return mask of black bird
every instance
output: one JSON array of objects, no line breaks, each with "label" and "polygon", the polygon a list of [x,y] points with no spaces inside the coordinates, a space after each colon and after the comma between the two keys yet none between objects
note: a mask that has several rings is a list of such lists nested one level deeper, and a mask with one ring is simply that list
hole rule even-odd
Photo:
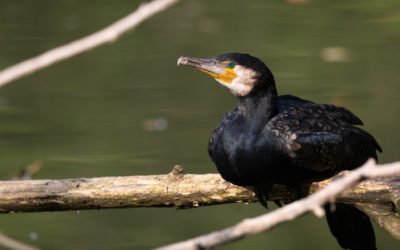
[{"label": "black bird", "polygon": [[[287,185],[295,200],[301,198],[300,184],[313,177],[341,170],[349,170],[359,167],[370,157],[377,159],[376,150],[383,152],[375,139],[369,133],[352,125],[363,125],[362,121],[347,109],[329,104],[318,104],[290,95],[278,96],[273,75],[267,66],[260,60],[247,54],[229,53],[210,59],[199,59],[187,56],[181,56],[177,64],[192,66],[212,76],[222,85],[229,89],[238,101],[238,107],[225,115],[217,126],[209,141],[208,150],[210,157],[225,180],[240,186],[253,186],[257,197],[262,205],[266,207],[269,194],[274,183]],[[369,217],[360,210],[347,204],[337,203],[335,212],[331,213],[329,205],[325,205],[328,223],[331,231],[342,248],[354,250],[376,250],[375,237]]]}]

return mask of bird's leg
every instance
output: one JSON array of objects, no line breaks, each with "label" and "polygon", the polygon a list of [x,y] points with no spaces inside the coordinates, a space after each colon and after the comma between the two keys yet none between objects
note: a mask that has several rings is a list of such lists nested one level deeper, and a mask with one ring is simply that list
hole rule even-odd
[{"label": "bird's leg", "polygon": [[298,200],[302,198],[300,185],[287,185],[288,190],[291,192],[292,197],[294,200],[294,201]]},{"label": "bird's leg", "polygon": [[261,205],[268,209],[267,200],[264,193],[263,188],[263,186],[254,186],[254,191]]},{"label": "bird's leg", "polygon": [[273,201],[279,208],[283,206],[280,200],[273,200]]},{"label": "bird's leg", "polygon": [[[268,197],[272,190],[273,184],[267,184],[269,185],[258,186],[254,186],[254,191],[261,205],[268,209],[267,200],[268,202]],[[278,207],[282,207],[282,205],[279,200],[274,200],[274,202]]]}]

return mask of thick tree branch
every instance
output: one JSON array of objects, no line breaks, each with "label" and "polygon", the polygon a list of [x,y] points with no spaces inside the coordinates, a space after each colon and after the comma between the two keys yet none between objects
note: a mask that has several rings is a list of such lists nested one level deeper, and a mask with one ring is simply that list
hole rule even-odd
[{"label": "thick tree branch", "polygon": [[152,2],[143,4],[134,12],[124,18],[101,30],[95,33],[60,47],[53,49],[38,56],[27,60],[0,71],[0,87],[12,81],[63,60],[67,59],[83,52],[87,51],[104,44],[113,42],[119,38],[123,34],[131,30],[147,19],[157,13],[162,11],[176,3],[179,0],[153,0]]},{"label": "thick tree branch", "polygon": [[[166,250],[191,249],[195,250],[202,249],[208,249],[241,239],[242,238],[269,230],[277,225],[287,221],[292,220],[307,212],[313,211],[319,217],[324,216],[324,211],[321,207],[328,202],[334,202],[336,197],[343,199],[347,195],[339,195],[352,187],[354,189],[346,193],[353,197],[353,190],[356,197],[361,193],[357,189],[366,187],[364,182],[357,186],[360,181],[367,178],[374,178],[387,176],[391,176],[392,179],[384,181],[391,182],[399,182],[400,176],[394,177],[393,176],[400,173],[400,162],[384,165],[377,167],[375,161],[370,159],[366,164],[354,171],[341,178],[336,180],[330,185],[319,191],[307,197],[266,214],[252,219],[245,219],[240,223],[232,227],[188,240],[181,242],[158,248],[158,250]],[[391,199],[384,201],[390,204],[392,202],[398,206],[399,204],[399,192],[396,192],[391,195]],[[374,190],[380,190],[384,193],[383,197],[387,197],[386,186],[380,187],[375,187]],[[395,230],[388,230],[397,240],[400,232]],[[376,196],[375,203],[384,202],[379,198],[382,196]],[[383,225],[387,226],[394,222],[390,219]],[[378,220],[383,214],[377,216]],[[389,212],[395,212],[393,208]]]},{"label": "thick tree branch", "polygon": [[[52,211],[62,211],[109,208],[152,207],[192,208],[209,205],[238,202],[248,203],[257,201],[251,188],[238,187],[225,181],[217,174],[206,174],[202,175],[184,174],[182,167],[176,165],[169,175],[87,178],[56,180],[8,181],[0,182],[0,213]],[[345,171],[323,181],[303,184],[302,189],[303,195],[315,193],[323,188],[323,194],[318,194],[301,201],[290,204],[279,210],[278,217],[268,217],[270,221],[261,223],[266,226],[252,232],[243,231],[236,236],[229,235],[227,242],[268,229],[275,225],[296,217],[308,211],[313,211],[319,215],[323,215],[320,205],[336,196],[336,201],[351,203],[364,211],[395,238],[400,240],[399,219],[394,207],[400,208],[400,176],[395,175],[400,169],[400,163],[387,164],[377,168],[371,160],[366,166],[353,172]],[[284,185],[275,185],[269,199],[290,200],[291,196]],[[357,185],[360,180],[366,178],[376,178],[369,180],[365,180]],[[207,243],[205,248],[216,245]],[[344,194],[341,190],[348,190]],[[377,176],[390,176],[385,178]],[[329,185],[334,181],[335,185]]]},{"label": "thick tree branch", "polygon": [[202,205],[208,205],[242,201],[256,201],[252,191],[226,182],[217,174],[194,175],[190,174],[184,175],[182,167],[176,166],[170,174],[166,175],[139,176],[119,177],[86,178],[57,180],[8,181],[0,181],[0,213],[80,210],[89,209],[112,208],[145,207],[165,207],[190,208]]},{"label": "thick tree branch", "polygon": [[[56,180],[6,181],[0,182],[0,213],[79,210],[109,208],[150,207],[161,207],[192,208],[202,206],[238,202],[256,202],[257,200],[251,188],[240,187],[224,181],[219,174],[207,174],[201,175],[183,174],[183,167],[175,166],[172,172],[167,175],[87,178]],[[400,196],[399,177],[392,176],[387,178],[380,178],[372,180],[366,180],[344,194],[339,195],[335,200],[350,203],[366,203],[395,204],[400,208]],[[324,181],[302,185],[303,194],[311,194],[324,188],[335,180],[353,173],[349,171],[344,171],[333,177]],[[291,196],[288,192],[286,187],[281,185],[275,185],[272,192],[270,199],[290,200]]]},{"label": "thick tree branch", "polygon": [[391,204],[371,203],[355,203],[354,206],[358,208],[364,212],[393,237],[398,241],[400,241],[400,220],[399,215],[394,207],[394,204],[390,203]]}]

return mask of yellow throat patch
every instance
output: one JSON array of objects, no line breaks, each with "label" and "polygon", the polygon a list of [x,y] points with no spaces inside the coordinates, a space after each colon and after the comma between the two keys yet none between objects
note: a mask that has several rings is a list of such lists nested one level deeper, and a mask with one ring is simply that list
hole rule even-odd
[{"label": "yellow throat patch", "polygon": [[233,80],[237,78],[237,76],[233,69],[229,68],[226,68],[226,71],[222,74],[221,75],[214,73],[211,72],[200,68],[196,68],[208,74],[216,79],[223,81],[223,82],[231,84],[233,81]]}]

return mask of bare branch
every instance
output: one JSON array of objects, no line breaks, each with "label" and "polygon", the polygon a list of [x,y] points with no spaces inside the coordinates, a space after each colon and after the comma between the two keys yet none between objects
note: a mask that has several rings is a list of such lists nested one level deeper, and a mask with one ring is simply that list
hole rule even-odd
[{"label": "bare branch", "polygon": [[40,55],[34,58],[32,58],[0,71],[0,87],[12,81],[58,62],[69,58],[81,53],[92,49],[106,43],[110,43],[115,41],[123,34],[131,30],[147,19],[157,13],[162,11],[176,3],[179,0],[156,0],[145,4],[141,4],[137,10],[124,18],[101,30],[93,34],[65,45],[51,50]]},{"label": "bare branch", "polygon": [[172,173],[165,175],[89,178],[57,180],[4,181],[0,182],[0,213],[34,212],[47,211],[63,211],[93,209],[139,207],[164,207],[191,208],[206,205],[229,203],[240,201],[257,201],[252,190],[230,184],[222,179],[220,175],[216,174],[195,175],[189,174],[184,175],[182,167],[176,165]]},{"label": "bare branch", "polygon": [[[374,160],[370,158],[363,166],[344,176],[325,188],[305,198],[263,215],[250,219],[245,219],[240,223],[232,227],[228,228],[181,242],[158,248],[156,250],[168,250],[191,249],[195,250],[202,249],[208,249],[235,241],[245,237],[266,231],[281,223],[294,219],[307,212],[313,211],[319,216],[325,212],[317,208],[322,206],[336,197],[340,194],[349,189],[356,186],[358,182],[366,178],[372,178],[388,176],[392,176],[396,174],[400,174],[400,162],[390,164],[382,165],[378,168]],[[394,204],[398,205],[398,201]]]},{"label": "bare branch", "polygon": [[[45,211],[63,211],[93,209],[141,207],[174,207],[178,209],[185,208],[194,208],[203,206],[237,202],[249,203],[258,201],[252,189],[237,186],[223,180],[219,174],[207,174],[201,175],[183,174],[183,167],[175,166],[172,172],[167,175],[137,176],[117,177],[87,178],[56,180],[6,181],[0,182],[0,213],[34,212]],[[400,187],[398,177],[392,176],[388,178],[383,178],[363,181],[353,189],[336,197],[336,201],[352,203],[371,203],[388,204],[393,203],[400,207]],[[320,182],[306,183],[302,186],[302,194],[312,194],[324,188],[340,177],[351,175],[351,171],[344,171],[329,179]],[[284,185],[275,185],[269,199],[290,200],[291,196]],[[318,206],[313,206],[312,210],[321,216],[323,216]]]},{"label": "bare branch", "polygon": [[[206,174],[202,175],[184,174],[181,166],[175,166],[172,172],[167,175],[88,178],[58,180],[4,181],[0,183],[0,213],[36,212],[43,211],[62,211],[113,208],[152,207],[194,208],[211,205],[238,202],[248,203],[258,201],[251,188],[240,187],[224,181],[219,174]],[[302,184],[302,194],[313,194],[334,182],[340,181],[344,186],[332,193],[328,187],[324,192],[329,192],[329,196],[320,198],[306,205],[296,205],[295,211],[278,218],[284,219],[273,223],[280,223],[287,219],[293,219],[300,214],[311,210],[318,216],[324,216],[324,211],[320,209],[320,204],[337,201],[353,204],[361,209],[394,237],[400,241],[400,221],[394,207],[400,208],[400,178],[394,175],[399,168],[400,163],[388,164],[375,169],[375,164],[370,162],[372,167],[365,166],[362,170],[350,171],[344,171],[324,181]],[[274,185],[271,195],[268,199],[275,200],[290,200],[291,196],[284,185]],[[375,170],[380,170],[390,177],[365,180],[353,187],[361,178],[380,176]],[[345,186],[353,189],[337,195]],[[266,230],[276,224],[272,224],[261,230]],[[292,206],[285,206],[285,211]],[[240,233],[238,237],[245,237]]]},{"label": "bare branch", "polygon": [[17,250],[40,250],[40,248],[23,243],[12,238],[8,236],[2,232],[0,232],[0,245],[2,245],[10,249]]}]

